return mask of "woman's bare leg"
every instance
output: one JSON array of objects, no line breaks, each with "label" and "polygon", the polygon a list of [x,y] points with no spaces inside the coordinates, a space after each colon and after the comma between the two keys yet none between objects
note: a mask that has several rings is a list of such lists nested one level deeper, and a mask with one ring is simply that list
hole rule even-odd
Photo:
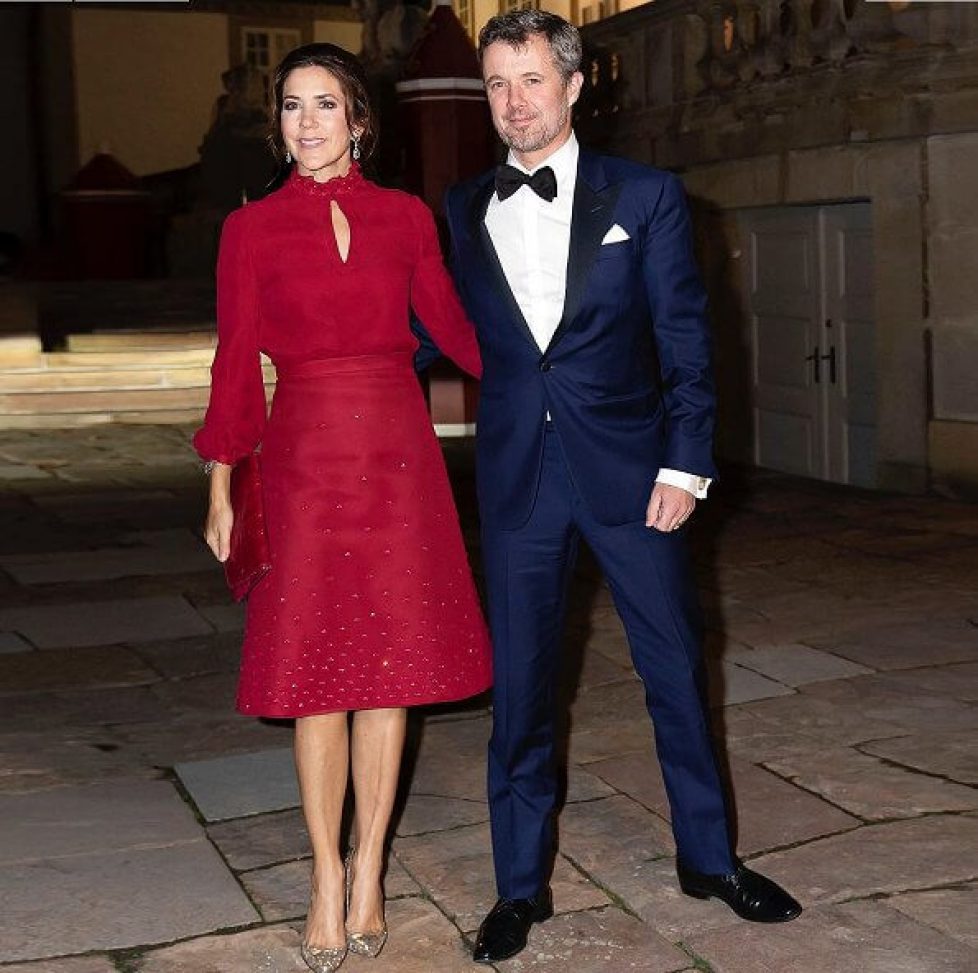
[{"label": "woman's bare leg", "polygon": [[338,947],[346,943],[343,863],[340,853],[340,829],[349,769],[348,713],[340,712],[296,719],[294,751],[303,810],[313,849],[311,897],[304,938],[306,944],[319,947]]},{"label": "woman's bare leg", "polygon": [[357,711],[354,716],[351,755],[356,810],[352,844],[356,850],[351,906],[347,918],[347,927],[350,932],[375,933],[384,927],[384,905],[381,883],[386,839],[395,797],[405,737],[407,710],[402,708]]}]

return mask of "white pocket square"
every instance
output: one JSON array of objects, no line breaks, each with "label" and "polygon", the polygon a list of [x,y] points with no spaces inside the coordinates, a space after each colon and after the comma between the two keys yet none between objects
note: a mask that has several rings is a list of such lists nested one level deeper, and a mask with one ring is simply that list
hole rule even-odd
[{"label": "white pocket square", "polygon": [[614,224],[605,235],[601,242],[602,245],[610,244],[628,241],[630,237],[626,231],[618,224]]}]

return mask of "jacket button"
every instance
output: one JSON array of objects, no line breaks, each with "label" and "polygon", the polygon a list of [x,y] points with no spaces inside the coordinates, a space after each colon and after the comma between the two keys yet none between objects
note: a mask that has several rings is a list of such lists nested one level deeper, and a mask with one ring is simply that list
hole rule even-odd
[{"label": "jacket button", "polygon": [[545,361],[540,363],[539,368],[540,372],[546,372],[550,370],[552,366],[550,362]]}]

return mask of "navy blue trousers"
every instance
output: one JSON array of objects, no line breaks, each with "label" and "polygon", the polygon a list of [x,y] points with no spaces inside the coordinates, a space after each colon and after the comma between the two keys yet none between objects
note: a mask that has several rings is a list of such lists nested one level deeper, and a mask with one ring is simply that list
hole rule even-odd
[{"label": "navy blue trousers", "polygon": [[711,875],[733,871],[724,798],[710,738],[706,710],[700,614],[682,531],[663,534],[638,522],[609,527],[596,523],[575,489],[561,451],[557,432],[547,429],[539,491],[528,523],[512,531],[483,527],[483,545],[494,656],[493,729],[489,745],[488,780],[493,849],[498,894],[509,899],[535,896],[548,883],[553,853],[553,815],[558,784],[554,750],[555,699],[568,588],[581,537],[589,545],[605,575],[628,638],[633,664],[645,687],[646,703],[654,725],[657,751],[669,800],[676,845],[686,865]]}]

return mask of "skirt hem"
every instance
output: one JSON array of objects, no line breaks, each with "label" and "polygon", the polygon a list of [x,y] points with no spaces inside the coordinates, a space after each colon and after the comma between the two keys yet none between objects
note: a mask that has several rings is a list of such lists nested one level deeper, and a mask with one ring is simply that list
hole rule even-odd
[{"label": "skirt hem", "polygon": [[413,698],[409,700],[394,698],[390,701],[379,702],[366,705],[335,706],[328,708],[297,712],[269,711],[261,712],[254,709],[245,709],[238,703],[235,708],[238,714],[253,718],[280,719],[294,719],[311,716],[326,715],[333,713],[392,708],[410,708],[466,701],[486,692],[493,686],[490,680],[480,689],[468,691],[461,695],[451,694],[433,694],[422,699]]}]

